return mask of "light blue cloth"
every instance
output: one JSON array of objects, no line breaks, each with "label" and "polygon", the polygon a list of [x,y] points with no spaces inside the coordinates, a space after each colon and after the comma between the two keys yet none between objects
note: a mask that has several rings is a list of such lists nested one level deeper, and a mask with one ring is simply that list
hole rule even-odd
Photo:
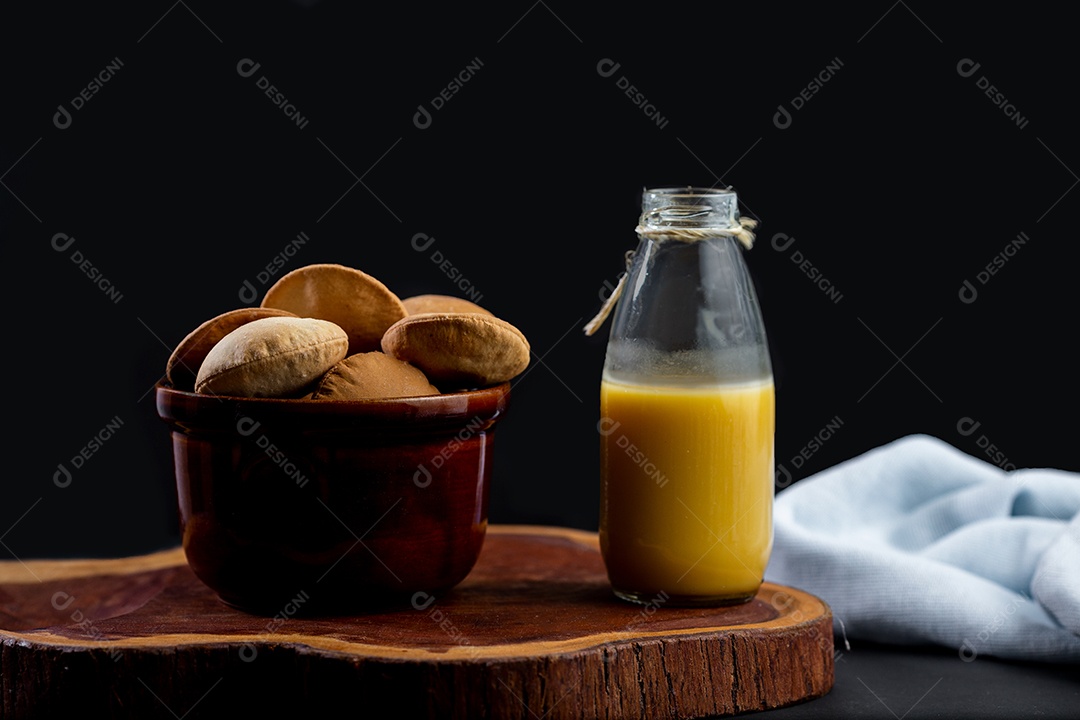
[{"label": "light blue cloth", "polygon": [[893,644],[934,644],[955,648],[964,661],[981,656],[1052,662],[1080,662],[1080,474],[1053,469],[1021,469],[1007,472],[930,436],[912,434],[799,481],[776,494],[774,518],[775,544],[765,580],[809,591],[831,605],[837,635]]}]

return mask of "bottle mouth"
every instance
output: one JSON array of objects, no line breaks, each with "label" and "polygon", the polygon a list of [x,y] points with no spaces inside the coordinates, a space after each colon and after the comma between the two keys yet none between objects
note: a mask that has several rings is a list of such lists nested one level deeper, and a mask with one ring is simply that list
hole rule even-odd
[{"label": "bottle mouth", "polygon": [[645,189],[643,193],[640,225],[651,228],[677,228],[681,227],[706,228],[729,228],[738,226],[739,220],[737,194],[734,190],[688,186]]},{"label": "bottle mouth", "polygon": [[736,195],[735,191],[729,188],[718,188],[691,186],[684,186],[682,187],[671,187],[649,188],[643,190],[646,196],[652,194],[662,195],[666,197],[674,197],[697,198],[713,196],[732,196]]}]

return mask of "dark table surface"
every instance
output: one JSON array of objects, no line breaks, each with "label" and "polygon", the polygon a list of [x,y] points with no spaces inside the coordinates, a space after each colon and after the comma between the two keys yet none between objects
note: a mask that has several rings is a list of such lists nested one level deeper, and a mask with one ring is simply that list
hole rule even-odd
[{"label": "dark table surface", "polygon": [[753,714],[767,720],[796,720],[806,718],[891,718],[906,720],[920,718],[1080,718],[1080,664],[1061,664],[1007,661],[981,655],[970,661],[963,660],[955,650],[932,647],[900,647],[850,640],[850,650],[838,636],[834,687],[825,697],[784,708]]}]

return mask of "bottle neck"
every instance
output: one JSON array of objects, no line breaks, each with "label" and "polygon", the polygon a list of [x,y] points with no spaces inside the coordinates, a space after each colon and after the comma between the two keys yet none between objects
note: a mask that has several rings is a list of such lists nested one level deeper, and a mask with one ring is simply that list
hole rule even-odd
[{"label": "bottle neck", "polygon": [[758,381],[772,377],[765,330],[753,285],[743,261],[741,249],[733,237],[716,236],[690,242],[641,237],[614,313],[605,362],[605,374],[626,382],[653,382],[663,384],[701,384]]},{"label": "bottle neck", "polygon": [[[756,221],[739,216],[737,197],[735,191],[689,187],[683,188],[664,188],[644,191],[642,202],[642,212],[636,230],[639,238],[638,255],[648,242],[666,242],[692,243],[713,238],[735,237],[747,250],[753,246]],[[624,289],[628,273],[622,276],[619,283],[595,316],[584,326],[586,335],[594,334],[614,309]],[[630,251],[627,258],[627,271],[636,253]]]},{"label": "bottle neck", "polygon": [[691,242],[713,238],[734,237],[747,249],[751,248],[755,239],[754,230],[757,222],[748,218],[740,218],[738,226],[733,227],[719,228],[709,227],[699,228],[693,227],[671,228],[659,228],[640,225],[635,229],[640,238],[661,241],[668,240],[672,241]]},{"label": "bottle neck", "polygon": [[757,222],[739,217],[737,197],[734,191],[690,187],[647,190],[643,194],[642,211],[636,231],[640,237],[691,242],[711,237],[735,237],[747,248],[751,247],[754,239],[752,231]]}]

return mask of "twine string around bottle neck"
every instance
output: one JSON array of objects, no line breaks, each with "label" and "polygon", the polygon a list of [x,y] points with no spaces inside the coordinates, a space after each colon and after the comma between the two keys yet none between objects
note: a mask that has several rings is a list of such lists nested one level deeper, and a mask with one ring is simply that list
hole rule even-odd
[{"label": "twine string around bottle neck", "polygon": [[[749,218],[740,218],[738,227],[722,228],[649,227],[638,224],[636,231],[639,237],[665,241],[669,240],[692,242],[711,237],[734,237],[748,250],[752,248],[755,237],[753,230],[757,225],[757,221]],[[626,268],[615,287],[596,315],[584,327],[584,331],[587,336],[593,335],[605,321],[621,296],[634,256],[634,250],[625,252]]]}]

